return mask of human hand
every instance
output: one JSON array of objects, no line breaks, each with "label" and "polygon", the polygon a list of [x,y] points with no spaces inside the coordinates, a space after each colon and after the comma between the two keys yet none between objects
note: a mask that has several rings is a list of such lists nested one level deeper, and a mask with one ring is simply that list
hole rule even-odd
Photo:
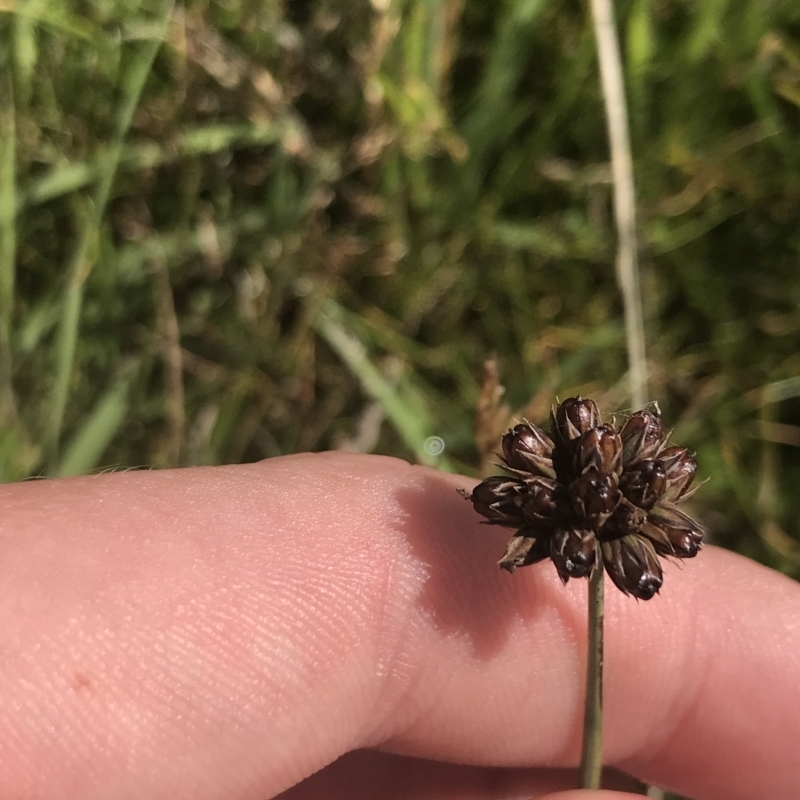
[{"label": "human hand", "polygon": [[[508,575],[495,568],[507,533],[478,524],[474,511],[454,491],[470,481],[379,456],[298,455],[245,466],[154,472],[144,471],[0,486],[0,798],[264,799],[285,793],[284,800],[498,798],[536,797],[577,784],[585,657],[585,580],[563,586],[547,564]],[[736,555],[710,547],[682,567],[667,566],[662,596],[641,604],[608,588],[606,603],[605,760],[627,772],[701,800],[795,800],[800,794],[800,585]],[[586,791],[558,796],[583,800],[630,796]]]}]

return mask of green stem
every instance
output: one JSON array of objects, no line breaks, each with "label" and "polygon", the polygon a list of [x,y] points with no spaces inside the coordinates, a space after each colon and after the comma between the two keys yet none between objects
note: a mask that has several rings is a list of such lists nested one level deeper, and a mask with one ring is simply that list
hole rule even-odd
[{"label": "green stem", "polygon": [[597,552],[598,563],[589,580],[588,605],[588,648],[585,707],[581,764],[582,788],[600,789],[602,772],[602,691],[603,669],[604,571],[601,555]]}]

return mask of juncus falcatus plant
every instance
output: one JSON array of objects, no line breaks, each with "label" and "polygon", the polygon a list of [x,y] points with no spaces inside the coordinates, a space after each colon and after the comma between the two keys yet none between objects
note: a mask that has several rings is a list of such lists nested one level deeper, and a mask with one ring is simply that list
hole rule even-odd
[{"label": "juncus falcatus plant", "polygon": [[584,788],[598,788],[602,765],[601,738],[603,575],[605,571],[619,590],[640,600],[650,600],[661,588],[663,577],[659,556],[682,559],[696,556],[702,544],[703,532],[699,525],[677,507],[688,495],[698,467],[694,455],[685,448],[671,445],[657,410],[643,409],[628,416],[620,426],[602,421],[594,400],[572,397],[551,409],[549,434],[529,421],[518,424],[503,436],[501,461],[508,475],[486,478],[471,493],[463,492],[486,523],[511,528],[514,532],[498,565],[509,571],[550,559],[564,584],[571,578],[589,578],[589,652],[582,766]]}]

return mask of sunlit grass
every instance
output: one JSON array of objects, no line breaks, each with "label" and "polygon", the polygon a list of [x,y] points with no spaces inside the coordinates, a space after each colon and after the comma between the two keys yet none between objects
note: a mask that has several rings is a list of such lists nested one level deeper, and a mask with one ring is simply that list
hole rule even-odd
[{"label": "sunlit grass", "polygon": [[[4,58],[0,121],[0,471],[5,480],[100,470],[107,465],[170,466],[250,460],[307,449],[360,448],[462,470],[480,468],[473,427],[483,362],[495,352],[511,411],[541,419],[555,395],[592,394],[608,409],[630,406],[623,313],[613,267],[615,246],[607,140],[590,18],[581,6],[522,0],[502,4],[400,1],[377,10],[370,4],[212,2],[187,8],[161,3],[30,1],[0,5]],[[800,475],[800,243],[795,226],[800,194],[797,51],[791,11],[780,4],[661,4],[636,1],[619,5],[636,177],[650,392],[711,479],[693,502],[716,539],[796,575],[800,573],[797,479]],[[442,456],[425,449],[431,436],[444,441]]]}]

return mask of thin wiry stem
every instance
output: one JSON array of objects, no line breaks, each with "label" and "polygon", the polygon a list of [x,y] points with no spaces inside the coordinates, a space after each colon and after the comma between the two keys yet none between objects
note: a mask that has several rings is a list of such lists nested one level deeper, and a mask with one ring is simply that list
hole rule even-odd
[{"label": "thin wiry stem", "polygon": [[164,259],[156,257],[151,264],[151,271],[153,276],[157,323],[160,333],[159,347],[164,365],[165,399],[165,416],[167,421],[166,462],[169,467],[180,467],[185,425],[185,416],[183,372],[183,354],[181,349],[180,332],[168,267]]},{"label": "thin wiry stem", "polygon": [[616,266],[623,299],[628,354],[631,401],[635,408],[643,407],[647,399],[647,369],[645,351],[643,317],[639,278],[634,179],[629,131],[627,107],[619,45],[614,20],[613,0],[590,0],[593,18],[611,154],[614,195],[614,208],[618,240]]},{"label": "thin wiry stem", "polygon": [[599,549],[596,557],[600,560],[589,579],[588,604],[588,649],[582,754],[581,764],[582,788],[597,789],[601,787],[602,769],[602,693],[603,669],[604,574],[604,569]]},{"label": "thin wiry stem", "polygon": [[[614,19],[613,0],[591,0],[591,6],[611,153],[617,245],[616,269],[623,300],[628,355],[631,402],[635,408],[643,407],[647,398],[647,374],[642,303],[639,281],[635,190],[626,98],[619,44]],[[586,694],[581,771],[583,788],[600,788],[602,773],[602,683],[603,661],[603,569],[601,563],[590,579],[589,596],[589,635]]]},{"label": "thin wiry stem", "polygon": [[0,78],[0,429],[9,430],[17,416],[16,405],[12,385],[12,349],[11,345],[15,287],[16,233],[15,221],[16,187],[15,177],[16,163],[16,121],[12,77],[9,69]]}]

